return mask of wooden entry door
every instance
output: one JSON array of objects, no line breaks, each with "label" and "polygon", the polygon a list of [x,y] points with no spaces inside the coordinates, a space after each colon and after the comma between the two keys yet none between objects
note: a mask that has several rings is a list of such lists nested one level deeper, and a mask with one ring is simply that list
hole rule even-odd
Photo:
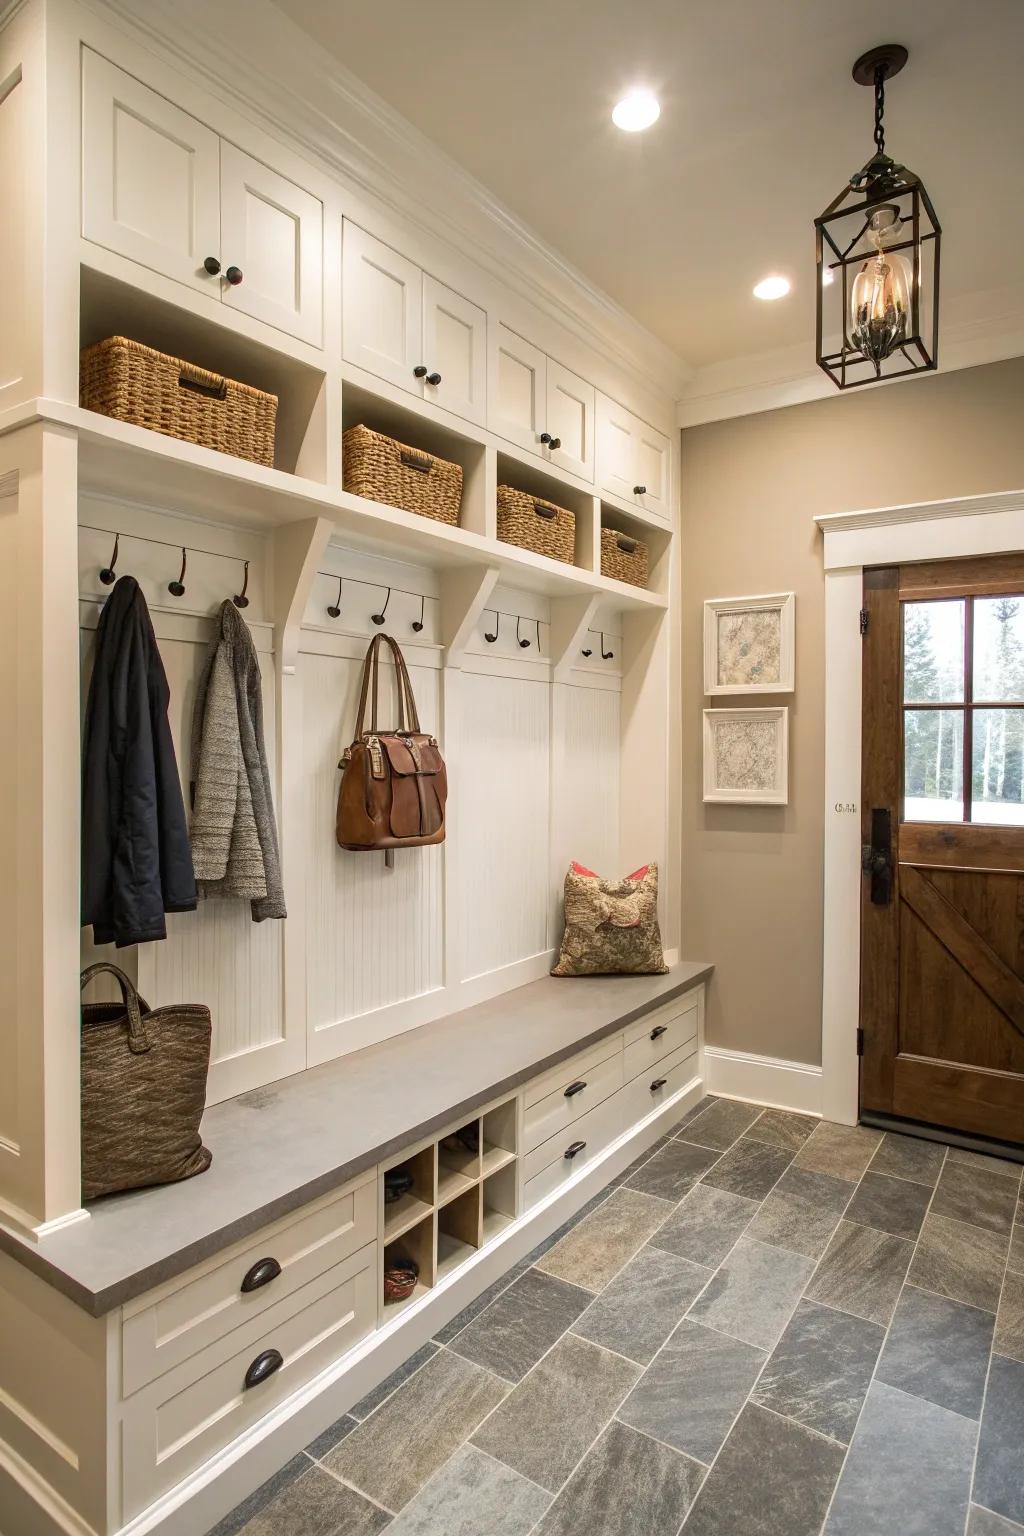
[{"label": "wooden entry door", "polygon": [[1024,1144],[1024,555],[869,569],[864,582],[863,758],[862,797],[864,858],[861,975],[861,1108],[960,1131]]}]

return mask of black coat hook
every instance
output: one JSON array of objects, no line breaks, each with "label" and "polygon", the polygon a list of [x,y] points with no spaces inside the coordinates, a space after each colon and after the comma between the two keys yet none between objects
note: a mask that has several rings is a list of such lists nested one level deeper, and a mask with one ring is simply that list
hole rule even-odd
[{"label": "black coat hook", "polygon": [[246,608],[249,604],[249,600],[246,594],[247,590],[249,570],[249,561],[245,559],[244,564],[243,584],[241,593],[234,595],[232,600],[236,607],[240,609]]},{"label": "black coat hook", "polygon": [[521,618],[517,617],[517,639],[518,643],[521,648],[529,648],[531,642],[527,639],[521,638],[520,633]]},{"label": "black coat hook", "polygon": [[485,632],[484,637],[487,642],[494,643],[498,639],[500,631],[500,612],[495,609],[495,633],[489,633]]},{"label": "black coat hook", "polygon": [[425,609],[425,596],[421,595],[421,611],[419,620],[412,623],[411,628],[416,633],[421,633],[425,627],[424,623]]},{"label": "black coat hook", "polygon": [[387,595],[383,607],[379,613],[371,615],[372,622],[376,625],[380,626],[384,624],[386,620],[386,614],[391,594],[390,585],[387,589]]},{"label": "black coat hook", "polygon": [[589,646],[582,649],[581,653],[585,658],[589,658],[593,654],[592,650]]},{"label": "black coat hook", "polygon": [[115,569],[118,556],[119,546],[119,533],[115,533],[115,538],[112,555],[110,561],[109,566],[102,569],[99,573],[99,579],[105,585],[110,585],[114,583],[116,579]]},{"label": "black coat hook", "polygon": [[602,631],[601,636],[601,657],[605,660],[614,659],[614,652],[610,650],[606,651],[605,649],[604,636]]},{"label": "black coat hook", "polygon": [[336,604],[328,606],[327,613],[332,619],[336,619],[340,617],[343,582],[344,577],[339,577]]},{"label": "black coat hook", "polygon": [[536,628],[536,635],[537,637],[536,641],[539,654],[542,654],[540,631],[540,619],[535,620]]},{"label": "black coat hook", "polygon": [[183,546],[181,553],[181,568],[179,576],[176,580],[169,582],[167,590],[176,597],[182,597],[185,593],[184,578],[186,573],[187,557],[186,547]]}]

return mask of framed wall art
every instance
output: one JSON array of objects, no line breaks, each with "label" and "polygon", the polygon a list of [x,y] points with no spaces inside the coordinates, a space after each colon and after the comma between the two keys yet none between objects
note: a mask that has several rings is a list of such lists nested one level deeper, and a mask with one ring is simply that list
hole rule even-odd
[{"label": "framed wall art", "polygon": [[760,805],[788,805],[788,708],[779,707],[707,709],[703,711],[703,801]]},{"label": "framed wall art", "polygon": [[708,696],[792,692],[794,687],[795,617],[795,594],[790,592],[763,596],[706,600],[704,604],[704,692]]}]

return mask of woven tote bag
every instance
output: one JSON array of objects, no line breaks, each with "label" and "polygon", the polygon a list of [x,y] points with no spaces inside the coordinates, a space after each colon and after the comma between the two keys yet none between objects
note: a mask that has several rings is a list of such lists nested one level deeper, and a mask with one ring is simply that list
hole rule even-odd
[{"label": "woven tote bag", "polygon": [[81,1048],[81,1116],[82,1200],[118,1191],[183,1180],[207,1170],[213,1155],[202,1143],[199,1126],[204,1109],[211,1043],[210,1009],[200,1005],[176,1005],[150,1010],[126,974],[113,964],[101,962],[88,967],[81,975],[82,989],[99,973],[110,973],[120,986],[122,1002],[83,1004]]}]

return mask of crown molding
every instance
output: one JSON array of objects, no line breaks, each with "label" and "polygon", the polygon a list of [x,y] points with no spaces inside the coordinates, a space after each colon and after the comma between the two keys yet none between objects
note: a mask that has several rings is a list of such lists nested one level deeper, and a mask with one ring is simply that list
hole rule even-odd
[{"label": "crown molding", "polygon": [[204,88],[330,174],[342,178],[388,212],[417,223],[456,252],[469,256],[483,269],[622,371],[624,366],[645,387],[677,399],[692,371],[676,354],[549,245],[468,172],[265,0],[222,0],[214,7],[202,0],[149,0],[143,9],[133,0],[82,0],[86,7],[172,66],[201,80]]},{"label": "crown molding", "polygon": [[1016,512],[1024,512],[1024,488],[935,501],[816,515],[813,520],[822,533],[849,532],[868,528],[942,519]]}]

